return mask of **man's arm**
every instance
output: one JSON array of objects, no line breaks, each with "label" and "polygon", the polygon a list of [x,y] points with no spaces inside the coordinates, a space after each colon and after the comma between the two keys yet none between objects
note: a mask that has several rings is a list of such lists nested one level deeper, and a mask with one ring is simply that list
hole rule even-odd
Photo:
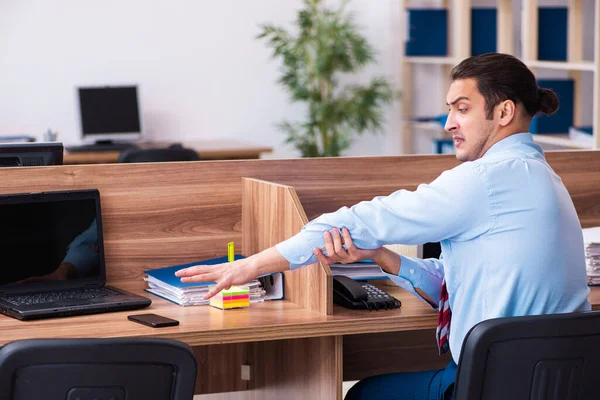
[{"label": "man's arm", "polygon": [[370,201],[362,202],[350,208],[345,207],[334,213],[325,214],[308,224],[295,236],[247,259],[214,266],[193,267],[176,273],[184,282],[213,281],[218,282],[207,298],[228,286],[247,283],[256,278],[262,271],[271,272],[296,268],[318,261],[313,249],[324,248],[324,233],[339,228],[347,228],[357,247],[364,249],[376,249],[385,244],[419,244],[453,238],[466,240],[481,234],[490,228],[492,221],[490,214],[487,179],[479,167],[470,163],[465,163],[444,173],[429,185],[422,185],[414,192],[400,190],[388,196],[375,198]]},{"label": "man's arm", "polygon": [[417,295],[433,307],[437,308],[442,283],[444,276],[443,261],[434,258],[426,259],[408,257],[394,253],[399,261],[400,268],[398,272],[390,271],[383,267],[381,268],[388,276],[393,281],[404,289]]},{"label": "man's arm", "polygon": [[[438,308],[438,302],[432,299],[439,299],[440,291],[443,278],[443,265],[441,261],[436,259],[428,259],[424,260],[417,258],[407,257],[399,254],[389,249],[382,247],[373,260],[388,276],[394,282],[405,289],[420,297],[433,307]],[[408,282],[410,286],[406,285]]]},{"label": "man's arm", "polygon": [[[406,290],[414,294],[435,308],[439,304],[431,299],[438,299],[443,278],[443,264],[437,259],[422,260],[417,258],[411,258],[403,256],[385,247],[372,250],[359,249],[355,245],[347,229],[343,227],[341,237],[337,229],[324,234],[325,249],[315,249],[314,253],[321,262],[329,265],[337,263],[347,264],[369,259],[374,261],[388,277]],[[322,250],[326,251],[328,255],[324,254]]]},{"label": "man's arm", "polygon": [[416,191],[399,190],[388,196],[377,197],[370,201],[364,201],[349,208],[344,207],[333,213],[325,214],[307,224],[300,233],[276,246],[280,254],[289,261],[292,269],[316,262],[311,251],[315,248],[323,248],[324,242],[323,233],[335,229],[347,228],[356,247],[362,249],[376,249],[385,244],[421,244],[429,242],[439,242],[446,239],[467,240],[480,235],[491,228],[492,219],[487,178],[479,166],[466,163],[454,169],[445,172],[429,185],[420,185]]}]

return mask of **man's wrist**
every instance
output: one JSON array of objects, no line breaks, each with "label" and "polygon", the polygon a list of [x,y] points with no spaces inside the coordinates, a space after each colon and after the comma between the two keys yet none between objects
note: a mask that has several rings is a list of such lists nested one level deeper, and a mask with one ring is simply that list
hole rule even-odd
[{"label": "man's wrist", "polygon": [[259,275],[275,272],[282,272],[289,269],[289,263],[279,252],[274,246],[261,252],[249,257],[248,261],[252,269]]},{"label": "man's wrist", "polygon": [[386,272],[393,275],[398,275],[400,270],[400,255],[393,251],[384,247],[380,247],[376,252],[373,261],[378,265]]}]

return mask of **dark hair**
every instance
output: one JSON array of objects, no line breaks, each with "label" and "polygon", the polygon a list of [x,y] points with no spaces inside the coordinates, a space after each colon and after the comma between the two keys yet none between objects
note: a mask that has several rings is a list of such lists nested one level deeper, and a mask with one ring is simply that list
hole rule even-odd
[{"label": "dark hair", "polygon": [[531,118],[538,112],[545,114],[553,114],[558,110],[559,102],[557,95],[553,90],[538,87],[534,76],[524,63],[512,55],[497,53],[490,53],[467,58],[451,70],[451,81],[472,78],[477,81],[478,89],[485,99],[486,103],[486,119],[493,119],[493,107],[505,100],[511,100],[516,104],[521,103]]}]

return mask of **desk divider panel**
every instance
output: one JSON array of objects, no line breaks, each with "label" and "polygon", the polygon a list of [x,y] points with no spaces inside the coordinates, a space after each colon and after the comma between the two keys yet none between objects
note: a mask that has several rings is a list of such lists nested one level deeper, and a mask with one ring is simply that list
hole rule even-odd
[{"label": "desk divider panel", "polygon": [[[143,270],[227,255],[227,242],[236,241],[236,251],[241,251],[242,227],[242,177],[252,177],[294,186],[308,219],[378,194],[388,194],[398,189],[414,190],[419,184],[430,182],[445,170],[459,165],[453,155],[394,156],[390,157],[353,157],[276,160],[216,161],[98,165],[75,165],[17,168],[0,168],[0,194],[96,188],[101,191],[108,281],[115,282],[130,280],[142,283]],[[587,227],[600,225],[600,153],[596,151],[556,151],[545,154],[549,163],[565,184],[573,200],[582,226]]]},{"label": "desk divider panel", "polygon": [[[306,214],[293,187],[251,178],[243,178],[242,207],[242,255],[249,256],[257,253],[289,238],[298,233],[308,221]],[[284,287],[286,299],[305,308],[329,315],[333,313],[332,278],[330,267],[317,262],[299,269],[285,272]]]}]

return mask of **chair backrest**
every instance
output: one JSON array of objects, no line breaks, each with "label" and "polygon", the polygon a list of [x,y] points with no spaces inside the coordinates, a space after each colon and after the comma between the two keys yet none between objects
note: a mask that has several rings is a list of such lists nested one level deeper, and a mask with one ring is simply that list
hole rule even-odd
[{"label": "chair backrest", "polygon": [[136,400],[154,399],[159,400],[192,400],[194,393],[196,374],[196,362],[190,347],[178,341],[166,339],[120,338],[118,339],[44,339],[26,340],[11,342],[0,349],[0,398],[14,400],[38,399],[55,400],[89,400],[93,399]]},{"label": "chair backrest", "polygon": [[596,399],[600,397],[595,383],[600,375],[600,311],[502,318],[483,321],[471,329],[465,338],[460,357],[455,388],[455,400],[483,400],[518,399],[543,400]]},{"label": "chair backrest", "polygon": [[171,148],[149,149],[127,149],[122,152],[118,158],[118,162],[123,163],[163,162],[184,161],[196,161],[201,160],[197,153],[197,152],[192,149],[180,147],[169,147]]}]

